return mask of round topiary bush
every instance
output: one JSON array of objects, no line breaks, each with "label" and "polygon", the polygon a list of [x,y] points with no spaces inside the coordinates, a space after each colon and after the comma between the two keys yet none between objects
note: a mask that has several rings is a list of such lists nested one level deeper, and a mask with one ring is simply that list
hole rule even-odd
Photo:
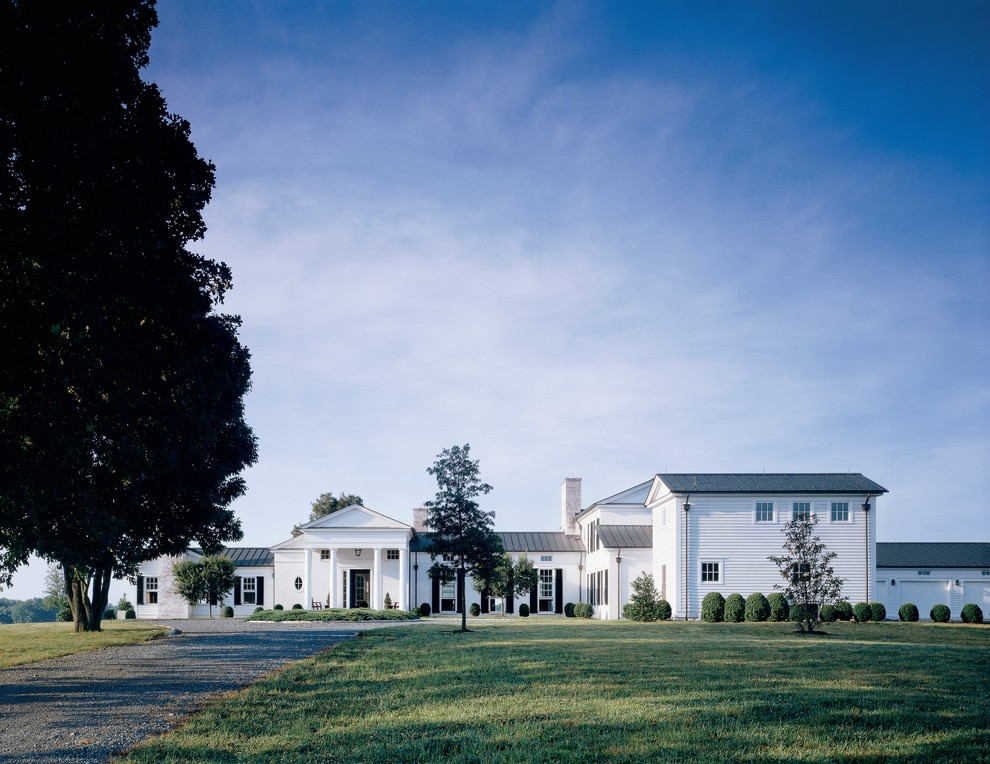
[{"label": "round topiary bush", "polygon": [[981,608],[976,603],[968,603],[963,606],[960,614],[961,618],[964,623],[982,624],[984,619],[984,615]]},{"label": "round topiary bush", "polygon": [[117,614],[117,610],[109,606],[105,611],[103,616],[103,620],[116,620]]},{"label": "round topiary bush", "polygon": [[656,610],[656,620],[661,621],[671,620],[672,615],[672,609],[670,604],[666,599],[661,599],[657,601]]},{"label": "round topiary bush", "polygon": [[281,611],[285,609],[284,608],[281,604],[275,604],[274,608],[273,609],[277,611]]},{"label": "round topiary bush", "polygon": [[768,620],[779,622],[786,621],[789,615],[790,607],[786,599],[783,594],[779,592],[774,592],[767,598],[769,606],[769,616]]},{"label": "round topiary bush", "polygon": [[919,619],[919,611],[917,607],[914,603],[909,602],[899,606],[898,615],[900,620],[906,622],[917,622]]},{"label": "round topiary bush", "polygon": [[481,611],[480,605],[477,603],[471,603],[469,610],[470,615],[476,617],[480,615]]},{"label": "round topiary bush", "polygon": [[574,611],[575,617],[582,618],[592,618],[594,615],[594,607],[589,603],[579,603],[574,605]]},{"label": "round topiary bush", "polygon": [[828,604],[821,607],[820,618],[823,622],[830,623],[835,622],[838,615],[834,605]]},{"label": "round topiary bush", "polygon": [[136,612],[132,609],[127,609],[125,612],[125,620],[129,620],[136,619]]},{"label": "round topiary bush", "polygon": [[564,607],[564,613],[565,617],[575,617],[575,611],[574,613],[575,604],[572,602],[567,602]]},{"label": "round topiary bush", "polygon": [[853,617],[853,606],[847,601],[843,600],[836,603],[835,607],[837,615],[837,619],[843,621],[851,621]]},{"label": "round topiary bush", "polygon": [[431,615],[432,609],[429,603],[423,602],[419,607],[419,615],[422,617],[427,617]]},{"label": "round topiary bush", "polygon": [[222,618],[233,618],[234,614],[234,610],[233,607],[228,605],[223,607],[222,612]]},{"label": "round topiary bush", "polygon": [[302,610],[303,606],[299,603],[295,603],[291,606],[291,610]]},{"label": "round topiary bush", "polygon": [[725,601],[724,612],[724,620],[727,622],[737,623],[743,621],[745,616],[745,599],[739,593],[733,593],[728,596]]},{"label": "round topiary bush", "polygon": [[788,619],[791,621],[797,623],[805,622],[809,621],[814,622],[818,621],[817,605],[813,604],[795,603],[790,608]]},{"label": "round topiary bush", "polygon": [[930,617],[933,622],[945,623],[949,621],[951,616],[951,611],[949,607],[943,604],[937,604],[930,610]]},{"label": "round topiary bush", "polygon": [[869,603],[871,611],[871,617],[873,621],[880,622],[886,620],[886,610],[884,604],[874,601]]},{"label": "round topiary bush", "polygon": [[704,597],[702,604],[701,617],[703,621],[711,622],[720,622],[724,620],[725,608],[725,598],[718,592],[711,592]]},{"label": "round topiary bush", "polygon": [[257,606],[254,610],[253,613],[263,612],[264,610],[265,609],[261,606]]},{"label": "round topiary bush", "polygon": [[872,618],[872,609],[868,603],[864,602],[858,602],[853,608],[853,615],[857,623],[862,623],[870,621]]},{"label": "round topiary bush", "polygon": [[636,615],[638,615],[635,605],[632,603],[626,603],[622,609],[622,618],[628,620],[647,620],[637,618]]},{"label": "round topiary bush", "polygon": [[518,612],[519,617],[528,617],[530,613],[530,609],[528,604],[524,603],[519,605]]},{"label": "round topiary bush", "polygon": [[762,622],[767,620],[770,614],[770,605],[765,596],[761,592],[757,592],[750,595],[746,598],[745,609],[745,620],[752,622]]}]

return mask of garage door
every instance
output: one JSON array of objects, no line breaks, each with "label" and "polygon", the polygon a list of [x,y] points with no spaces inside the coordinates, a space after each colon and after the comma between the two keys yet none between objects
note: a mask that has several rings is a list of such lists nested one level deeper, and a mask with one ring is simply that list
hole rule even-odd
[{"label": "garage door", "polygon": [[963,604],[974,603],[980,607],[984,614],[985,618],[990,614],[990,582],[976,581],[963,581]]},{"label": "garage door", "polygon": [[[900,604],[912,602],[918,607],[919,614],[921,619],[929,619],[931,608],[936,604],[942,604],[949,605],[949,589],[947,580],[933,580],[929,581],[919,581],[899,582],[897,586],[900,591]],[[958,613],[952,615],[958,617]]]}]

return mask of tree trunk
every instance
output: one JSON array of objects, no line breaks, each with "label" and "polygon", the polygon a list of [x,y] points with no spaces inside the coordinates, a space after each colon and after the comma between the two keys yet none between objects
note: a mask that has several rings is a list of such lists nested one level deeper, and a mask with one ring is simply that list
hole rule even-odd
[{"label": "tree trunk", "polygon": [[457,578],[458,600],[459,606],[461,613],[461,631],[465,632],[469,631],[466,624],[467,613],[466,610],[466,598],[465,587],[466,573],[463,565],[457,569]]},{"label": "tree trunk", "polygon": [[112,577],[112,571],[110,567],[95,570],[92,580],[93,584],[93,594],[89,617],[89,631],[101,631],[102,618],[108,604],[109,590]]}]

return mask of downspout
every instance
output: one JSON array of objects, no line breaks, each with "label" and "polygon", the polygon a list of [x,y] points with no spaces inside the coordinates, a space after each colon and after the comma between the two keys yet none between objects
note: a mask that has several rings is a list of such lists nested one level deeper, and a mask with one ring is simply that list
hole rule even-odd
[{"label": "downspout", "polygon": [[689,620],[689,532],[688,513],[690,509],[690,494],[687,494],[683,505],[684,515],[684,570],[683,574],[684,580],[684,603],[685,621]]},{"label": "downspout", "polygon": [[866,500],[862,506],[864,512],[865,522],[865,536],[864,541],[865,563],[866,595],[865,601],[870,602],[870,544],[869,521],[870,502],[871,494],[867,494]]},{"label": "downspout", "polygon": [[585,583],[583,573],[584,566],[583,563],[585,554],[583,550],[580,554],[579,563],[579,602],[583,603],[583,596],[585,589]]},{"label": "downspout", "polygon": [[414,576],[413,593],[409,597],[410,607],[416,606],[413,600],[415,593],[418,593],[418,571],[419,567],[418,560],[418,551],[414,553],[414,563],[413,567],[414,571]]},{"label": "downspout", "polygon": [[617,610],[618,612],[617,619],[622,619],[621,586],[621,564],[622,560],[621,553],[621,548],[618,548],[617,556],[616,560],[617,564],[616,581],[616,587],[617,591],[616,596]]}]

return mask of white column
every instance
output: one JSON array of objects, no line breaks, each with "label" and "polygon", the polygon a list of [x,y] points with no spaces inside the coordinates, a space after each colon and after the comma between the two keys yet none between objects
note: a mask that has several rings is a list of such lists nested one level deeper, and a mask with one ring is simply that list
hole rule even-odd
[{"label": "white column", "polygon": [[339,590],[337,578],[337,550],[334,548],[330,548],[330,559],[329,607],[334,608],[338,607]]},{"label": "white column", "polygon": [[399,552],[399,593],[395,600],[403,610],[408,611],[412,603],[408,601],[410,595],[408,589],[408,550],[404,547],[400,547]]},{"label": "white column", "polygon": [[370,606],[374,609],[382,609],[382,597],[383,599],[382,586],[383,582],[382,577],[382,570],[381,549],[378,547],[374,547],[373,552],[374,563],[373,580],[372,601]]},{"label": "white column", "polygon": [[305,558],[304,583],[304,596],[305,600],[302,604],[304,609],[310,609],[312,605],[312,551],[309,547],[304,550]]}]

